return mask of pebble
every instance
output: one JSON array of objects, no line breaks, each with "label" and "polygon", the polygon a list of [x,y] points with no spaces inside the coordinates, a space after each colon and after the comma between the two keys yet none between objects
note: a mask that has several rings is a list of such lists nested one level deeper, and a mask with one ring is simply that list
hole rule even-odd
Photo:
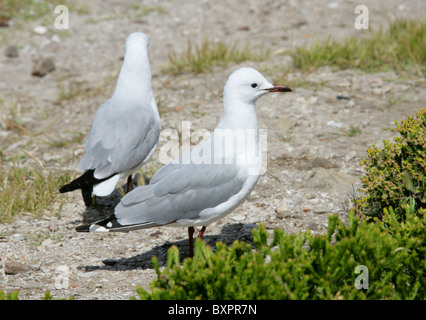
[{"label": "pebble", "polygon": [[36,34],[43,35],[47,33],[47,28],[43,26],[38,26],[33,29]]},{"label": "pebble", "polygon": [[46,250],[46,248],[54,244],[54,241],[52,239],[48,238],[49,239],[44,240],[39,247],[36,248],[41,251]]},{"label": "pebble", "polygon": [[77,276],[80,277],[85,278],[96,277],[97,275],[97,273],[92,271],[90,272],[81,272],[77,273]]},{"label": "pebble", "polygon": [[13,275],[30,271],[31,269],[30,267],[24,264],[18,262],[8,261],[4,263],[4,270],[5,274],[9,275]]},{"label": "pebble", "polygon": [[48,227],[51,232],[55,232],[59,230],[58,224],[56,220],[52,220],[49,222],[49,226]]},{"label": "pebble", "polygon": [[10,237],[10,240],[13,242],[18,242],[26,239],[20,235],[22,234],[16,233],[14,234]]},{"label": "pebble", "polygon": [[331,120],[326,123],[326,124],[328,127],[341,128],[342,126],[342,124],[337,122],[333,120]]},{"label": "pebble", "polygon": [[288,204],[286,200],[283,200],[280,204],[275,210],[276,217],[280,219],[287,218],[288,218],[291,216],[291,212]]},{"label": "pebble", "polygon": [[238,215],[233,215],[232,218],[234,221],[241,221],[246,220],[246,218],[245,214],[242,214]]},{"label": "pebble", "polygon": [[306,226],[308,229],[313,230],[315,231],[319,229],[319,225],[318,224],[313,222],[309,222]]},{"label": "pebble", "polygon": [[312,188],[318,188],[333,191],[339,194],[345,194],[351,190],[352,190],[352,186],[360,182],[358,177],[339,172],[332,169],[318,168],[314,168],[305,186]]},{"label": "pebble", "polygon": [[43,58],[36,62],[35,63],[32,70],[31,75],[41,77],[45,76],[48,73],[54,70],[55,69],[55,65],[52,58]]},{"label": "pebble", "polygon": [[56,43],[60,43],[61,41],[60,37],[58,35],[54,34],[51,38],[51,42],[52,41]]},{"label": "pebble", "polygon": [[312,167],[315,168],[317,167],[330,168],[336,167],[330,160],[320,157],[316,157],[312,162]]},{"label": "pebble", "polygon": [[350,100],[350,97],[342,95],[338,95],[335,97],[339,100]]},{"label": "pebble", "polygon": [[355,158],[356,158],[357,153],[355,152],[357,151],[352,150],[354,151],[352,151],[346,155],[345,156],[345,161],[349,161]]},{"label": "pebble", "polygon": [[5,52],[5,56],[11,58],[15,58],[19,56],[19,54],[17,48],[13,45],[6,47],[4,54]]}]

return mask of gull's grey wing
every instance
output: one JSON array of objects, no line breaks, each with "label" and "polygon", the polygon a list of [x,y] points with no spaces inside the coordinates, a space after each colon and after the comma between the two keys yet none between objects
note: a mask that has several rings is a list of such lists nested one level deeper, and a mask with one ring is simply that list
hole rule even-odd
[{"label": "gull's grey wing", "polygon": [[160,131],[160,126],[157,117],[150,106],[145,106],[131,105],[126,107],[118,104],[115,100],[110,99],[100,107],[96,114],[89,134],[86,142],[85,153],[80,163],[80,168],[84,170],[95,169],[95,177],[100,179],[118,173],[127,171],[133,169],[142,163],[156,145],[157,144]]},{"label": "gull's grey wing", "polygon": [[169,224],[181,219],[196,219],[201,211],[208,208],[213,208],[225,202],[240,191],[243,187],[245,180],[239,176],[238,166],[231,164],[168,164],[159,171],[161,179],[154,177],[150,185],[138,187],[124,196],[115,209],[115,215],[118,222],[122,225],[128,225],[148,223],[152,226]]}]

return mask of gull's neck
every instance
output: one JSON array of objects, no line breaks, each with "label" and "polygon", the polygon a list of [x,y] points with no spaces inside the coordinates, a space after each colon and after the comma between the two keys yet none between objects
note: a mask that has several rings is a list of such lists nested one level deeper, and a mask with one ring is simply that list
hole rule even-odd
[{"label": "gull's neck", "polygon": [[239,163],[251,165],[257,167],[261,164],[261,159],[259,145],[259,135],[256,112],[254,103],[248,104],[236,99],[226,99],[224,96],[224,106],[222,118],[215,131],[213,139],[219,139],[219,141],[227,140],[224,136],[231,134],[233,141],[229,151],[227,143],[223,146],[226,155],[233,154],[234,159],[238,159]]},{"label": "gull's neck", "polygon": [[255,103],[246,103],[237,98],[231,97],[224,95],[223,108],[222,120],[219,124],[218,128],[227,129],[253,129],[258,131],[257,116],[255,110]]}]

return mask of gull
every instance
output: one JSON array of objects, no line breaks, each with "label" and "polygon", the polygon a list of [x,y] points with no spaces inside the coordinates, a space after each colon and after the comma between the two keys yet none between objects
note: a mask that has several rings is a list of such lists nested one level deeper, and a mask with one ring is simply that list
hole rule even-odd
[{"label": "gull", "polygon": [[85,173],[68,184],[61,187],[59,191],[62,193],[80,189],[86,206],[90,206],[92,202],[92,196],[107,196],[112,193],[118,180],[127,176],[127,192],[129,192],[133,173],[149,160],[153,153],[158,142],[160,130],[160,119],[151,84],[151,73],[148,56],[149,38],[143,32],[134,32],[128,36],[125,46],[125,55],[115,90],[111,98],[99,107],[94,117],[93,123],[85,144],[85,152],[79,164],[79,168]]},{"label": "gull", "polygon": [[77,227],[77,232],[123,232],[160,226],[188,227],[189,245],[189,256],[193,257],[193,235],[195,226],[202,226],[197,237],[202,239],[207,226],[229,214],[245,200],[257,183],[262,167],[262,158],[255,104],[260,97],[269,92],[291,92],[290,88],[269,83],[260,72],[252,68],[242,68],[232,72],[225,85],[223,95],[223,111],[222,118],[214,132],[205,142],[193,147],[160,169],[154,176],[148,185],[138,187],[126,194],[115,208],[114,212],[109,218]]}]

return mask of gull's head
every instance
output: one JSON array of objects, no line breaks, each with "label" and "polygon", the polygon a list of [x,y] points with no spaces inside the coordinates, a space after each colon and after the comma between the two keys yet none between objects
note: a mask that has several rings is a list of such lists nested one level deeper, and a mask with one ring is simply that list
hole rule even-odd
[{"label": "gull's head", "polygon": [[126,50],[137,48],[144,50],[147,50],[149,46],[149,39],[147,35],[141,32],[135,32],[131,34],[127,37],[126,44]]},{"label": "gull's head", "polygon": [[258,71],[252,68],[240,68],[232,73],[229,77],[224,89],[224,98],[237,99],[245,103],[253,104],[263,95],[270,92],[291,92],[292,90],[286,86],[274,85],[265,79],[265,77]]}]

